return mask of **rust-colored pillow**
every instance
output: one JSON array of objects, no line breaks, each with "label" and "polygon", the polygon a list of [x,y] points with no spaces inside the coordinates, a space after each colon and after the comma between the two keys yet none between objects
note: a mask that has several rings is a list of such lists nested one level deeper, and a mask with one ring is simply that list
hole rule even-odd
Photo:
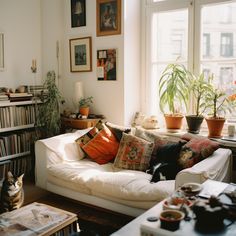
[{"label": "rust-colored pillow", "polygon": [[146,171],[149,165],[149,163],[151,156],[153,148],[153,143],[149,142],[145,140],[129,134],[123,133],[118,152],[114,162],[114,166],[119,168],[135,170]]},{"label": "rust-colored pillow", "polygon": [[76,140],[77,143],[88,156],[93,160],[99,164],[105,164],[113,160],[116,156],[119,147],[119,143],[114,135],[106,126],[106,125],[99,121],[96,126],[87,133],[81,137]]}]

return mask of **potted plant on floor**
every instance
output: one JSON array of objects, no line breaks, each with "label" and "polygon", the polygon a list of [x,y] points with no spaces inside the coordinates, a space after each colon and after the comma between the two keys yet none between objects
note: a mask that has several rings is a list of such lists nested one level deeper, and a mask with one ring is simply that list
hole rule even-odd
[{"label": "potted plant on floor", "polygon": [[81,98],[79,101],[79,113],[80,115],[88,117],[90,109],[90,106],[93,102],[93,97],[92,96],[85,98]]},{"label": "potted plant on floor", "polygon": [[[232,112],[231,107],[236,104],[235,103],[234,101],[230,100],[226,93],[221,90],[217,88],[216,88],[211,84],[209,91],[205,94],[205,100],[206,106],[209,111],[209,116],[205,118],[207,123],[208,129],[208,137],[214,138],[218,138],[222,137],[221,133],[225,122],[225,116],[227,112]],[[214,81],[213,80],[213,75],[209,78],[210,82]]]},{"label": "potted plant on floor", "polygon": [[159,92],[160,102],[159,100],[160,109],[164,114],[167,129],[180,129],[182,125],[183,116],[181,112],[183,108],[187,110],[189,98],[189,93],[190,81],[191,73],[186,69],[184,65],[176,63],[167,65],[163,72],[159,81]]},{"label": "potted plant on floor", "polygon": [[206,105],[204,97],[206,93],[210,90],[211,86],[207,80],[205,78],[203,73],[201,73],[198,77],[192,76],[190,91],[194,100],[195,105],[194,108],[194,114],[185,116],[187,122],[188,128],[188,132],[198,134],[200,130],[201,125],[204,119],[203,113],[204,113],[206,109]]}]

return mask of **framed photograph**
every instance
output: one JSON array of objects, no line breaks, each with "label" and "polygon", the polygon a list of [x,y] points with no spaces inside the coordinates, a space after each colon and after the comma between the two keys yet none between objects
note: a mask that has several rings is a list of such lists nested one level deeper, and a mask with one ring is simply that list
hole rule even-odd
[{"label": "framed photograph", "polygon": [[71,0],[71,27],[77,27],[86,26],[86,0]]},{"label": "framed photograph", "polygon": [[70,71],[73,72],[85,72],[92,71],[92,62],[91,43],[91,37],[86,37],[82,38],[69,39],[70,49]]},{"label": "framed photograph", "polygon": [[109,81],[113,81],[117,79],[116,76],[116,61],[117,53],[116,49],[105,49],[103,50],[97,50],[97,79],[100,80]]},{"label": "framed photograph", "polygon": [[121,32],[121,0],[97,0],[97,7],[96,5],[97,13],[97,36],[102,36],[120,34]]},{"label": "framed photograph", "polygon": [[3,70],[4,68],[4,34],[0,32],[0,70]]}]

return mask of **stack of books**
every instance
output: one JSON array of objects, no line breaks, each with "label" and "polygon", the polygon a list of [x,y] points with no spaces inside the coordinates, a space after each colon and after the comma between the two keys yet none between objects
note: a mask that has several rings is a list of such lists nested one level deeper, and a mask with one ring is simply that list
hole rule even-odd
[{"label": "stack of books", "polygon": [[31,100],[33,96],[31,93],[11,93],[10,92],[9,97],[10,102],[23,101]]},{"label": "stack of books", "polygon": [[8,101],[9,99],[7,95],[5,94],[0,93],[0,102],[4,101]]},{"label": "stack of books", "polygon": [[32,85],[28,86],[28,92],[34,95],[32,96],[34,97],[46,97],[48,94],[48,90],[43,87],[45,86],[41,85]]}]

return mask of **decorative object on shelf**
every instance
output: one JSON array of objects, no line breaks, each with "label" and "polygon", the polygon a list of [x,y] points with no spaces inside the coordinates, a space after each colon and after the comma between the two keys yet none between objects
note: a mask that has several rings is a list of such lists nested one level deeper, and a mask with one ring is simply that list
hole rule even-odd
[{"label": "decorative object on shelf", "polygon": [[222,137],[221,133],[225,122],[225,117],[224,119],[225,114],[230,113],[232,112],[232,108],[236,105],[235,100],[231,100],[222,89],[216,88],[214,87],[213,82],[214,78],[213,74],[208,78],[211,86],[207,93],[204,94],[204,101],[206,105],[207,111],[209,116],[205,118],[207,123],[208,129],[208,137],[215,138],[220,138]]},{"label": "decorative object on shelf", "polygon": [[79,113],[81,116],[85,116],[85,118],[87,118],[89,114],[90,106],[93,102],[93,97],[92,96],[85,98],[81,98],[79,101]]},{"label": "decorative object on shelf", "polygon": [[69,40],[70,46],[70,71],[73,72],[87,72],[92,71],[92,51],[91,41],[92,41],[91,37],[84,37],[82,38],[77,38],[71,39]]},{"label": "decorative object on shelf", "polygon": [[121,33],[121,0],[97,0],[97,7],[96,5],[97,13],[97,36],[115,35]]},{"label": "decorative object on shelf", "polygon": [[141,126],[145,118],[145,115],[141,112],[136,112],[133,120],[131,125],[133,126],[131,127]]},{"label": "decorative object on shelf", "polygon": [[200,128],[202,123],[204,119],[203,113],[205,112],[206,108],[206,104],[204,100],[204,94],[206,94],[210,88],[210,85],[204,76],[204,73],[202,73],[197,77],[196,78],[193,74],[191,80],[190,93],[191,91],[193,96],[195,104],[194,103],[195,114],[193,115],[186,115],[185,117],[187,122],[188,128],[188,132],[197,134],[200,132]]},{"label": "decorative object on shelf", "polygon": [[80,99],[84,98],[83,85],[83,83],[81,82],[77,82],[74,84],[74,88],[73,103],[75,108],[75,112],[78,113],[79,113],[79,104],[78,106]]},{"label": "decorative object on shelf", "polygon": [[0,71],[4,69],[4,34],[0,32]]},{"label": "decorative object on shelf", "polygon": [[157,129],[158,127],[158,121],[156,116],[151,116],[146,118],[145,118],[142,124],[142,127],[146,129]]},{"label": "decorative object on shelf", "polygon": [[106,80],[110,81],[112,80],[116,80],[116,49],[107,49],[105,50],[97,50],[97,79],[100,80]]},{"label": "decorative object on shelf", "polygon": [[180,129],[182,125],[183,116],[181,113],[185,107],[187,109],[189,99],[189,95],[190,79],[191,75],[184,65],[180,64],[176,62],[172,64],[167,65],[167,66],[163,72],[159,81],[159,95],[160,99],[159,103],[161,111],[164,113],[167,129]]},{"label": "decorative object on shelf", "polygon": [[235,133],[235,125],[228,125],[228,136],[230,137],[234,137]]},{"label": "decorative object on shelf", "polygon": [[38,117],[37,122],[37,128],[42,131],[43,136],[45,137],[49,137],[54,136],[60,133],[61,122],[60,111],[60,104],[64,102],[62,98],[61,94],[57,86],[56,85],[56,76],[54,71],[48,71],[46,79],[44,83],[44,87],[48,90],[48,96],[43,96],[41,97],[42,103],[39,107]]},{"label": "decorative object on shelf", "polygon": [[71,0],[71,27],[77,27],[86,26],[86,0]]}]

